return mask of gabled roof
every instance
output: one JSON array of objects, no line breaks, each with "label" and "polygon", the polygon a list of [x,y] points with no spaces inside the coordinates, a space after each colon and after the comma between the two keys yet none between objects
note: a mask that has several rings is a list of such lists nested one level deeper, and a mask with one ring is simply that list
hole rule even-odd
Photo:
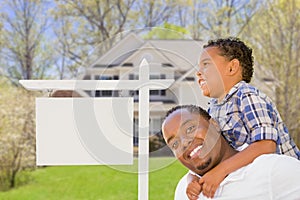
[{"label": "gabled roof", "polygon": [[150,43],[158,49],[181,70],[186,71],[184,70],[188,70],[192,67],[190,66],[195,66],[197,63],[202,49],[203,43],[204,42],[192,40],[149,40]]},{"label": "gabled roof", "polygon": [[115,45],[93,63],[92,67],[107,66],[111,66],[120,65],[129,62],[134,59],[135,56],[141,56],[141,52],[144,52],[151,49],[151,54],[161,58],[161,62],[173,65],[177,70],[184,71],[191,69],[192,67],[196,65],[202,48],[202,42],[193,40],[144,40],[135,33],[131,32],[122,39]]},{"label": "gabled roof", "polygon": [[144,41],[135,34],[134,33],[130,33],[127,35],[122,39],[118,42],[109,50],[96,60],[93,64],[93,67],[95,64],[106,65],[117,65],[120,63],[134,52],[140,47],[144,44]]},{"label": "gabled roof", "polygon": [[146,60],[150,63],[167,63],[172,65],[173,67],[175,63],[166,56],[164,54],[162,50],[152,45],[149,41],[145,41],[143,45],[140,47],[123,61],[125,63],[130,63],[135,62],[140,63],[143,58],[148,59]]}]

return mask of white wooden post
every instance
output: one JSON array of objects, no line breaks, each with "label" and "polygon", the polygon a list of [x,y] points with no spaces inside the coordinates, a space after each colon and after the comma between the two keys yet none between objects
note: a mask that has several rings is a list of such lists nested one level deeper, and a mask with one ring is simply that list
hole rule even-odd
[{"label": "white wooden post", "polygon": [[[146,85],[139,89],[139,138],[138,167],[139,174],[138,181],[138,186],[139,200],[148,200],[148,188],[149,180],[148,176],[149,164],[149,87]],[[140,66],[139,73],[139,80],[143,83],[149,82],[149,66],[146,60],[143,60]]]},{"label": "white wooden post", "polygon": [[[175,80],[150,80],[149,75],[149,65],[147,61],[143,59],[139,67],[139,80],[21,80],[19,81],[26,89],[31,90],[40,90],[44,91],[59,90],[139,90],[139,141],[138,164],[138,200],[148,200],[148,195],[149,181],[148,177],[149,171],[149,100],[149,91],[153,89],[155,90],[168,88]],[[113,134],[110,131],[109,134]],[[59,134],[64,134],[63,132]]]}]

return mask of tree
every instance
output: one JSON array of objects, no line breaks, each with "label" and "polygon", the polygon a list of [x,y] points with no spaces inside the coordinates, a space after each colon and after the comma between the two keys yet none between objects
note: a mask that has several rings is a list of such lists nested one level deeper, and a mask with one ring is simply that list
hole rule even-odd
[{"label": "tree", "polygon": [[6,190],[15,187],[16,185],[17,174],[22,171],[35,168],[35,123],[34,118],[35,114],[34,105],[34,97],[32,96],[26,91],[10,84],[8,80],[1,77],[0,82],[1,85],[0,90],[1,95],[0,98],[0,119],[1,117],[0,126],[0,190]]},{"label": "tree", "polygon": [[45,10],[45,4],[40,0],[6,0],[2,2],[3,10],[1,16],[1,20],[3,24],[3,39],[2,60],[5,65],[5,71],[11,79],[15,81],[21,79],[43,78],[45,76],[46,70],[50,62],[51,49],[44,49],[47,47],[43,45],[43,35],[47,27],[47,20],[43,18]]},{"label": "tree", "polygon": [[300,59],[299,61],[300,53],[300,5],[299,1],[293,0],[288,0],[284,1],[280,0],[276,0],[272,2],[268,2],[263,6],[253,22],[250,25],[245,33],[245,38],[246,36],[256,49],[254,49],[256,61],[266,69],[270,70],[274,76],[276,89],[275,92],[276,96],[275,99],[276,105],[293,138],[295,139],[299,147],[300,143],[300,94],[300,81],[299,77]]},{"label": "tree", "polygon": [[175,39],[185,39],[189,33],[185,28],[171,24],[167,23],[164,23],[163,27],[154,27],[143,37],[146,39],[170,39],[168,40]]},{"label": "tree", "polygon": [[209,1],[205,0],[199,1],[194,0],[192,1],[187,1],[186,5],[179,8],[186,10],[186,6],[190,8],[190,9],[184,12],[178,12],[180,15],[179,20],[188,23],[184,26],[189,29],[194,39],[206,39],[204,40],[212,39],[220,37],[235,36],[239,36],[255,14],[257,10],[261,4],[260,1],[255,0],[251,1],[245,0],[221,0]]},{"label": "tree", "polygon": [[172,23],[170,21],[175,13],[175,8],[178,7],[178,1],[172,0],[154,1],[156,0],[139,0],[135,2],[131,15],[137,17],[132,17],[131,19],[134,23],[130,22],[128,23],[136,25],[135,26],[131,28],[150,28],[163,25],[165,23]]},{"label": "tree", "polygon": [[91,61],[86,60],[91,58],[90,54],[92,53],[98,56],[104,53],[114,42],[113,38],[120,33],[123,32],[130,10],[135,0],[128,0],[124,1],[118,0],[111,1],[103,0],[64,0],[55,2],[55,9],[51,12],[56,20],[56,25],[55,32],[58,40],[58,48],[56,49],[64,60],[67,68],[74,71],[74,75],[76,75],[77,69],[81,66],[86,67]]}]

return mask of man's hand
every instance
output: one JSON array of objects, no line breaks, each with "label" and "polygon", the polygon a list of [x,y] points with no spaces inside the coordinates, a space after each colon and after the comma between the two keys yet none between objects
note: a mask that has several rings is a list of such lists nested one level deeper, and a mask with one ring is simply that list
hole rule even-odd
[{"label": "man's hand", "polygon": [[202,185],[202,191],[203,195],[209,198],[213,198],[217,189],[222,181],[224,180],[227,175],[226,175],[222,169],[218,169],[218,166],[217,166],[205,174],[199,181],[199,185]]},{"label": "man's hand", "polygon": [[197,200],[202,190],[202,186],[199,183],[199,178],[197,176],[190,174],[188,176],[190,180],[189,182],[190,182],[188,186],[187,185],[186,193],[189,199],[190,200]]}]

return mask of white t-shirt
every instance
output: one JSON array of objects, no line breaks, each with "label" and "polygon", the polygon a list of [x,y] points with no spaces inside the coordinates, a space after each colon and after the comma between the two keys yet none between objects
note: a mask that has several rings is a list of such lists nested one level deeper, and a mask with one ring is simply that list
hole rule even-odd
[{"label": "white t-shirt", "polygon": [[[284,199],[291,200],[300,200],[300,161],[292,157],[288,156],[273,154],[267,154],[257,157],[252,163],[229,174],[221,183],[215,194],[213,199],[222,200],[254,200],[266,200],[270,199],[275,200],[280,200]],[[187,182],[187,173],[178,183],[175,193],[175,200],[189,200],[186,194]],[[202,192],[198,200],[204,200],[209,199],[202,195]]]}]

